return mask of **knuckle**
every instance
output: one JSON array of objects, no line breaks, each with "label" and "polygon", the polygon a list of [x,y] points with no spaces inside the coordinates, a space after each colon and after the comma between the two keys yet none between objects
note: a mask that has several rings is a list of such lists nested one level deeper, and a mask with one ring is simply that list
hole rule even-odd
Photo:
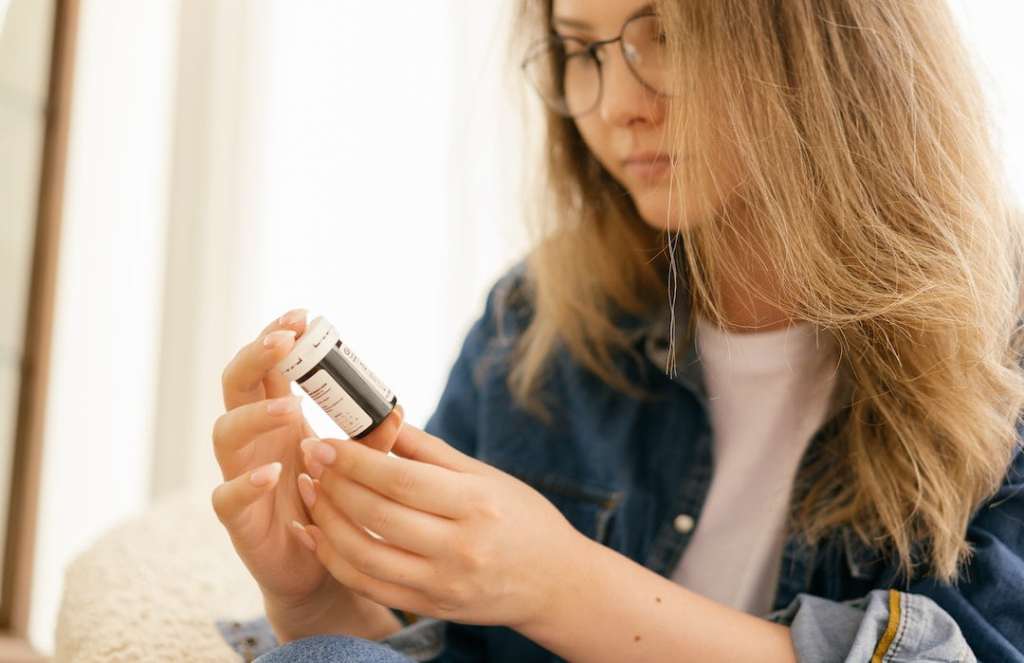
[{"label": "knuckle", "polygon": [[435,606],[444,614],[454,614],[460,611],[467,601],[469,594],[469,589],[466,583],[460,580],[452,580],[445,584],[437,596],[433,597]]},{"label": "knuckle", "polygon": [[352,565],[361,572],[366,575],[373,576],[378,574],[380,565],[379,560],[370,550],[364,550],[353,554],[352,559]]},{"label": "knuckle", "polygon": [[219,521],[224,522],[225,498],[225,484],[222,483],[216,486],[211,493],[211,503],[213,510]]},{"label": "knuckle", "polygon": [[219,446],[224,436],[226,423],[225,421],[226,413],[223,413],[214,420],[212,428],[211,435],[215,447]]},{"label": "knuckle", "polygon": [[481,571],[486,565],[486,554],[478,544],[462,542],[455,550],[456,557],[462,569],[469,572]]},{"label": "knuckle", "polygon": [[499,521],[503,518],[503,513],[499,504],[488,496],[484,494],[477,494],[469,496],[469,503],[473,505],[475,515],[479,518],[490,521]]},{"label": "knuckle", "polygon": [[412,496],[417,493],[418,481],[412,472],[407,469],[400,469],[396,474],[392,483],[393,488],[399,498]]},{"label": "knuckle", "polygon": [[241,360],[242,353],[242,349],[238,349],[229,361],[225,365],[222,370],[221,377],[222,386],[227,389],[232,385],[233,377],[236,373],[236,368]]},{"label": "knuckle", "polygon": [[359,463],[354,445],[343,444],[335,446],[336,455],[333,463],[331,464],[335,469],[344,474],[348,474],[358,469]]},{"label": "knuckle", "polygon": [[387,530],[392,521],[390,510],[384,506],[378,506],[373,508],[369,515],[370,524],[369,528],[379,534]]},{"label": "knuckle", "polygon": [[323,550],[326,546],[319,546],[318,553],[325,566],[337,580],[350,589],[356,575],[352,566],[344,561],[333,549],[329,550]]}]

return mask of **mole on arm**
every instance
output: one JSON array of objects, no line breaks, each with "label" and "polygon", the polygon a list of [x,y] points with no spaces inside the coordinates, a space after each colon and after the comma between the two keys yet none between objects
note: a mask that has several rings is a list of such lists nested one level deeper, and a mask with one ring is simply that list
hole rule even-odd
[{"label": "mole on arm", "polygon": [[641,640],[641,636],[639,635],[635,635],[634,638],[634,642],[637,642]]},{"label": "mole on arm", "polygon": [[661,597],[656,597],[656,601],[657,603],[661,603],[662,601]]}]

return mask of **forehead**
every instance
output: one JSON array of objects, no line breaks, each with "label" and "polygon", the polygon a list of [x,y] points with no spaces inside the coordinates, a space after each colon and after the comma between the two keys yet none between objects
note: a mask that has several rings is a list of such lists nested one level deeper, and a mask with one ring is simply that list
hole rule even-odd
[{"label": "forehead", "polygon": [[[552,7],[552,18],[557,26],[559,18],[573,20],[573,26],[582,29],[587,29],[590,33],[603,35],[616,33],[625,21],[640,10],[651,5],[651,0],[553,0]],[[576,26],[576,22],[585,25]]]}]

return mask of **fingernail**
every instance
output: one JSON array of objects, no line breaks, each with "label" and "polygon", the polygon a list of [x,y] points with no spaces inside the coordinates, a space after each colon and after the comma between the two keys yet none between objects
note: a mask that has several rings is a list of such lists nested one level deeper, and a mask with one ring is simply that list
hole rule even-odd
[{"label": "fingernail", "polygon": [[293,395],[288,396],[272,400],[267,403],[267,412],[272,415],[279,415],[288,413],[297,410],[301,396]]},{"label": "fingernail", "polygon": [[300,447],[303,451],[310,454],[313,448],[320,440],[316,437],[309,437],[303,439],[300,443]]},{"label": "fingernail", "polygon": [[314,445],[310,452],[314,459],[315,459],[326,465],[329,465],[333,463],[336,457],[336,451],[331,445],[321,441]]},{"label": "fingernail", "polygon": [[315,542],[309,534],[305,530],[304,526],[297,521],[292,520],[291,525],[301,543],[307,547],[311,551],[315,552],[316,548]]},{"label": "fingernail", "polygon": [[263,345],[268,348],[274,348],[281,347],[293,341],[296,336],[296,330],[277,330],[266,335],[263,340]]},{"label": "fingernail", "polygon": [[249,479],[252,484],[256,486],[262,486],[266,485],[278,477],[281,471],[283,465],[279,462],[274,462],[255,471],[250,475]]},{"label": "fingernail", "polygon": [[323,465],[319,462],[306,454],[305,457],[305,465],[310,476],[314,479],[319,479],[323,473]]},{"label": "fingernail", "polygon": [[303,473],[298,476],[298,490],[303,501],[308,509],[312,509],[316,501],[316,491],[312,479],[307,475]]},{"label": "fingernail", "polygon": [[331,445],[315,437],[304,438],[300,443],[300,448],[315,461],[325,464],[332,464],[336,457],[336,451]]},{"label": "fingernail", "polygon": [[278,321],[279,324],[284,325],[292,325],[305,320],[307,314],[307,310],[303,308],[294,309],[281,316]]},{"label": "fingernail", "polygon": [[309,448],[316,443],[316,438],[306,438],[310,441],[307,443],[305,439],[302,445],[304,466],[305,466],[309,475],[314,479],[319,479],[323,472],[323,468],[322,464],[313,458],[310,453]]}]

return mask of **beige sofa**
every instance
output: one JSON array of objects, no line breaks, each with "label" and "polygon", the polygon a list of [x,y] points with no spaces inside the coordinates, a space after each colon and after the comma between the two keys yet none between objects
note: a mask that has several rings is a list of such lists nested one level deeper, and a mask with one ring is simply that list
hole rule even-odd
[{"label": "beige sofa", "polygon": [[[213,514],[208,490],[193,490],[162,499],[140,516],[123,522],[106,533],[67,568],[56,634],[55,663],[181,662],[234,663],[252,658],[244,654],[247,647],[243,631],[247,621],[262,617],[262,601],[258,588],[235,553],[226,532]],[[236,628],[234,635],[223,635],[217,621],[222,619],[224,628]],[[229,644],[225,637],[234,637],[242,655]]]}]

